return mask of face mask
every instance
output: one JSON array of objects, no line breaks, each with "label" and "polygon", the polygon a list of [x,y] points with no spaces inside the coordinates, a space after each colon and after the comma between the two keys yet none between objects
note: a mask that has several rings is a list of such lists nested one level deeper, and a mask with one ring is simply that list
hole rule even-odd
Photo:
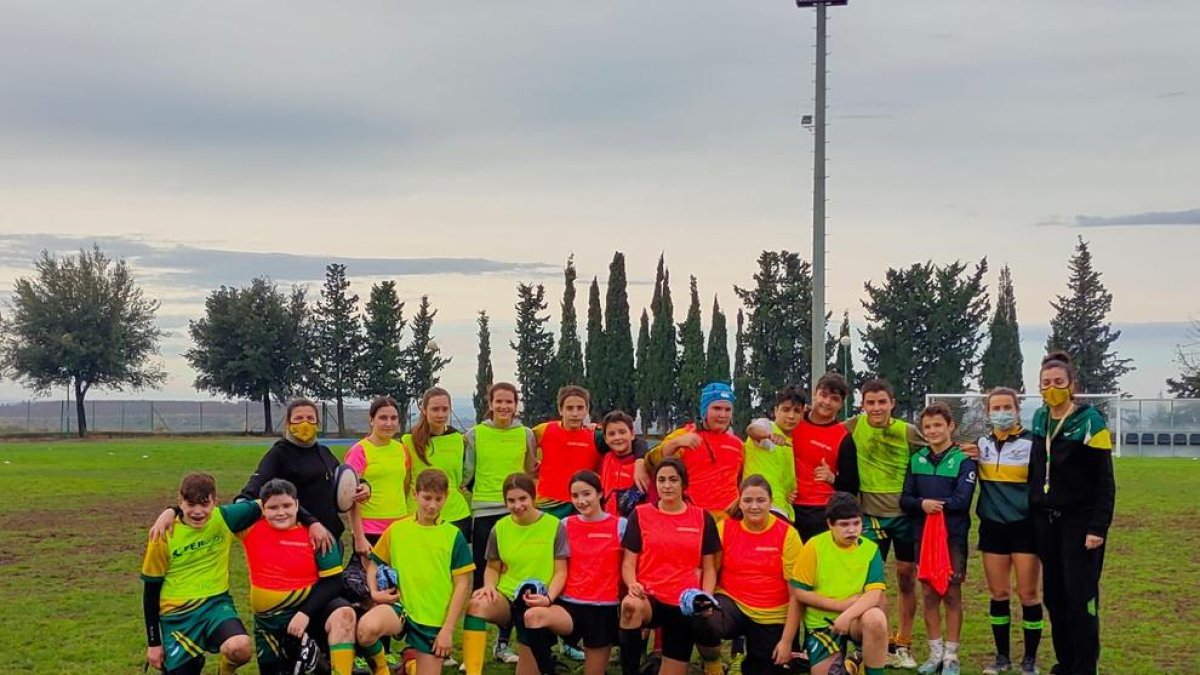
[{"label": "face mask", "polygon": [[291,436],[296,440],[303,444],[311,443],[316,437],[317,433],[317,426],[309,421],[290,424],[288,429]]},{"label": "face mask", "polygon": [[989,418],[993,428],[999,431],[1005,431],[1013,428],[1016,424],[1016,414],[1012,411],[996,411],[989,414]]},{"label": "face mask", "polygon": [[1069,388],[1055,387],[1048,387],[1041,390],[1042,397],[1048,406],[1053,407],[1061,406],[1070,400],[1071,394]]}]

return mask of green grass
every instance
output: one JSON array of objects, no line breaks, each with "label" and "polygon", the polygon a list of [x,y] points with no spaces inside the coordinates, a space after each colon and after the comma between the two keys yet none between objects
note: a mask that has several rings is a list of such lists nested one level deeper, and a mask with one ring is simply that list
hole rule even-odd
[{"label": "green grass", "polygon": [[[70,673],[78,675],[140,673],[144,655],[139,572],[147,527],[162,507],[172,502],[179,477],[188,470],[203,469],[214,473],[226,498],[239,488],[269,443],[243,440],[147,439],[143,440],[8,442],[0,445],[0,629],[0,673]],[[1105,671],[1122,673],[1195,672],[1200,659],[1200,644],[1191,639],[1189,627],[1200,624],[1200,554],[1200,462],[1166,459],[1122,459],[1116,464],[1119,489],[1116,521],[1111,533],[1104,577],[1102,617]],[[983,572],[975,553],[965,594],[967,613],[962,652],[965,673],[978,673],[991,643]],[[245,611],[246,578],[239,548],[234,565],[233,594]],[[1053,660],[1048,634],[1042,651],[1044,671]],[[1020,636],[1014,628],[1014,652],[1020,653]],[[918,626],[917,654],[924,654]],[[256,673],[251,665],[240,672]]]}]

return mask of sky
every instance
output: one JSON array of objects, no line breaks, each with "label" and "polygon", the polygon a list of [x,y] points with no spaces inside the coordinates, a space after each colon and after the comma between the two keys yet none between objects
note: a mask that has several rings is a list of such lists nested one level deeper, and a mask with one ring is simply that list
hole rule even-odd
[{"label": "sky", "polygon": [[[244,285],[255,275],[317,288],[327,262],[344,262],[360,297],[379,279],[396,279],[410,312],[425,293],[438,309],[435,337],[453,360],[442,382],[463,395],[473,386],[476,312],[491,314],[497,378],[513,377],[511,340],[517,282],[544,282],[557,320],[563,262],[574,254],[580,277],[578,313],[586,313],[586,282],[604,279],[614,249],[626,254],[633,316],[649,303],[657,256],[666,255],[679,321],[684,317],[688,275],[697,276],[706,318],[714,295],[732,318],[735,286],[750,283],[759,251],[780,248],[811,256],[811,136],[799,119],[813,110],[813,15],[788,1],[618,0],[603,3],[367,2],[342,5],[301,1],[173,3],[84,0],[67,11],[54,3],[8,0],[0,10],[0,266],[0,307],[42,249],[68,254],[93,243],[129,262],[148,294],[161,300],[162,358],[170,379],[155,398],[196,398],[186,361],[187,323],[202,314],[205,295],[220,285]],[[992,288],[1001,265],[1012,266],[1028,371],[1045,341],[1053,296],[1066,291],[1066,262],[1079,236],[1086,238],[1115,302],[1110,318],[1125,333],[1116,348],[1138,366],[1121,384],[1136,396],[1158,396],[1191,320],[1200,316],[1193,271],[1200,244],[1200,199],[1195,192],[1200,144],[1200,45],[1194,38],[1200,6],[1186,0],[1011,0],[1007,2],[857,0],[829,12],[828,304],[861,327],[863,285],[894,265],[988,258]],[[16,382],[0,381],[0,400],[28,397]]]}]

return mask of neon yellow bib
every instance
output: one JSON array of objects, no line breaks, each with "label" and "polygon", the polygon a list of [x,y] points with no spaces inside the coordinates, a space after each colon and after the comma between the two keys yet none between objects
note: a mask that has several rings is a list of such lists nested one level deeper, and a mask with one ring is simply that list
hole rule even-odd
[{"label": "neon yellow bib", "polygon": [[[843,600],[862,593],[867,582],[869,571],[878,549],[876,543],[860,537],[858,545],[851,548],[841,548],[827,531],[811,539],[809,544],[816,547],[817,566],[815,583],[812,590],[822,596],[836,600]],[[804,611],[804,624],[809,630],[827,629],[831,621],[837,618],[840,613],[806,607]]]},{"label": "neon yellow bib", "polygon": [[228,592],[229,588],[229,564],[230,552],[234,537],[220,508],[215,508],[205,526],[195,529],[177,521],[166,542],[169,561],[163,584],[160,606],[165,609],[187,607],[184,603]]},{"label": "neon yellow bib", "polygon": [[498,429],[486,424],[480,424],[474,427],[475,437],[475,472],[473,498],[475,502],[503,502],[503,482],[510,474],[524,472],[524,462],[527,450],[527,429],[521,425],[505,429]]},{"label": "neon yellow bib", "polygon": [[498,553],[505,568],[496,589],[511,600],[518,585],[527,579],[536,579],[549,586],[554,569],[554,546],[560,521],[552,515],[543,514],[533,524],[523,526],[516,523],[510,515],[496,522],[494,530]]},{"label": "neon yellow bib", "polygon": [[764,449],[748,437],[744,442],[744,461],[743,476],[762,475],[771,486],[773,507],[778,509],[790,519],[794,518],[793,508],[788,499],[788,494],[796,489],[795,464],[793,450],[790,443],[790,434],[786,434],[773,422],[772,432],[789,438],[789,442],[786,446],[777,444],[771,449]]},{"label": "neon yellow bib", "polygon": [[856,446],[861,492],[897,494],[902,492],[904,481],[911,455],[908,437],[908,424],[902,420],[893,419],[888,427],[881,429],[873,427],[868,423],[865,414],[859,417],[852,434]]},{"label": "neon yellow bib", "polygon": [[393,438],[385,445],[379,447],[366,438],[360,442],[366,458],[366,467],[362,478],[371,484],[371,498],[360,506],[361,517],[371,519],[396,519],[404,516],[408,513],[405,489],[407,474],[407,456],[404,446]]},{"label": "neon yellow bib", "polygon": [[414,497],[416,478],[426,469],[438,469],[445,473],[448,479],[449,491],[441,515],[442,519],[449,522],[457,521],[470,516],[470,506],[461,490],[464,455],[464,437],[461,432],[454,432],[431,437],[426,448],[426,461],[422,461],[415,449],[415,445],[411,434],[404,435],[402,440],[410,456],[413,479],[413,488],[409,496],[409,513],[416,513]]}]

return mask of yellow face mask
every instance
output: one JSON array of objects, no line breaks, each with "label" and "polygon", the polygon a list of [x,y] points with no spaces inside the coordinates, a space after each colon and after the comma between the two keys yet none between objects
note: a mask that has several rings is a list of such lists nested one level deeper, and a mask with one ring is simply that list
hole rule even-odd
[{"label": "yellow face mask", "polygon": [[1069,401],[1071,397],[1071,393],[1069,388],[1057,387],[1049,387],[1041,389],[1042,398],[1049,407],[1058,407]]},{"label": "yellow face mask", "polygon": [[294,423],[290,424],[288,428],[289,434],[296,440],[303,444],[311,443],[316,437],[317,433],[317,426],[311,422],[303,421],[305,422]]}]

